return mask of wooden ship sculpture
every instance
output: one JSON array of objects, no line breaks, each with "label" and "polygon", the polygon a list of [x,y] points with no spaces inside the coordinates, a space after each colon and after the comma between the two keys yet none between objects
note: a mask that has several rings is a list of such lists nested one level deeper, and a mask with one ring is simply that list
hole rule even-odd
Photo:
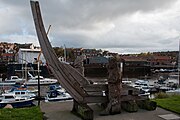
[{"label": "wooden ship sculpture", "polygon": [[[112,58],[109,62],[108,68],[109,74],[108,80],[108,84],[90,84],[90,83],[83,75],[82,62],[80,57],[75,64],[76,69],[75,67],[74,69],[71,65],[60,62],[59,61],[49,41],[44,27],[40,9],[39,2],[37,1],[31,1],[31,7],[38,39],[43,53],[46,60],[51,70],[56,78],[59,82],[68,92],[73,98],[74,105],[73,106],[72,112],[76,113],[82,117],[82,119],[89,120],[93,120],[93,110],[87,105],[90,103],[101,103],[106,106],[105,107],[103,111],[102,110],[101,115],[105,115],[121,113],[121,109],[123,108],[128,111],[131,112],[137,111],[137,104],[141,103],[140,104],[140,107],[145,109],[154,110],[156,107],[156,103],[148,101],[148,97],[144,97],[138,96],[138,90],[132,87],[126,85],[122,85],[122,60],[121,60],[117,57]],[[106,95],[102,94],[106,92]]]}]

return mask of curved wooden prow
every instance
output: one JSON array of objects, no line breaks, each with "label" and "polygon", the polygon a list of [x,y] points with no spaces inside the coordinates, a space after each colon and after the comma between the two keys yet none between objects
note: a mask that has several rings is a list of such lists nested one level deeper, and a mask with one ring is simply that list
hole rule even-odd
[{"label": "curved wooden prow", "polygon": [[66,89],[75,100],[79,102],[83,101],[86,96],[88,96],[87,92],[83,89],[83,85],[87,85],[89,84],[88,80],[83,77],[81,73],[80,73],[70,65],[59,62],[59,61],[49,41],[45,30],[44,27],[41,15],[39,4],[37,1],[31,1],[31,7],[35,25],[36,30],[38,38],[42,51],[47,62],[54,75],[62,86]]},{"label": "curved wooden prow", "polygon": [[[102,115],[113,114],[115,114],[120,113],[121,109],[121,103],[122,101],[126,101],[124,108],[128,108],[132,111],[138,109],[134,109],[136,105],[136,104],[132,105],[130,104],[128,105],[127,101],[132,101],[135,102],[135,100],[143,100],[147,99],[140,96],[135,92],[134,88],[133,88],[126,86],[123,87],[121,82],[122,78],[122,69],[120,73],[120,70],[119,65],[120,65],[117,59],[112,59],[112,60],[109,64],[109,70],[108,87],[107,89],[107,85],[90,85],[88,80],[79,72],[71,66],[67,64],[60,62],[57,57],[48,39],[43,23],[40,11],[39,3],[36,1],[31,1],[31,6],[36,30],[39,42],[41,46],[42,51],[46,60],[49,65],[50,68],[54,75],[62,86],[66,89],[75,100],[74,103],[73,111],[78,112],[83,118],[87,118],[88,120],[92,120],[93,118],[92,114],[93,114],[92,110],[90,109],[88,105],[83,103],[99,103],[108,102],[106,109],[102,112]],[[109,97],[107,96],[102,95],[102,91],[108,92]],[[132,106],[133,107],[128,107],[128,106]],[[88,114],[86,114],[87,112],[88,110]],[[109,100],[106,99],[109,98]],[[125,88],[124,90],[122,89]],[[133,110],[130,109],[132,108]]]}]

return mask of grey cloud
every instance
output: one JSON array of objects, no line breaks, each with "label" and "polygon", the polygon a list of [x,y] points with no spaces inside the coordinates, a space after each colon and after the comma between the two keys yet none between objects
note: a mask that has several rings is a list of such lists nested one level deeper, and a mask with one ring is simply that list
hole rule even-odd
[{"label": "grey cloud", "polygon": [[[173,3],[177,0],[146,0],[92,0],[55,0],[51,1],[47,0],[42,0],[44,1],[40,1],[41,9],[42,7],[42,12],[44,17],[44,21],[48,24],[52,24],[58,28],[65,29],[96,29],[96,27],[92,25],[97,22],[107,21],[111,21],[111,20],[124,14],[129,14],[138,11],[150,11],[156,9],[165,8],[171,6],[169,5]],[[25,0],[0,0],[0,2],[19,11],[19,18],[29,23],[32,21],[31,16],[30,9],[29,1]],[[28,29],[32,28],[27,25]]]},{"label": "grey cloud", "polygon": [[[180,15],[179,17],[177,13],[173,16],[166,17],[167,20],[162,20],[157,24],[132,22],[129,20],[133,14],[139,12],[143,14],[150,13],[157,10],[161,11],[165,11],[170,9],[178,0],[51,0],[53,1],[47,0],[39,0],[46,29],[47,29],[50,24],[52,25],[49,35],[51,39],[51,43],[55,46],[62,46],[64,43],[68,47],[100,48],[117,49],[129,51],[152,50],[166,49],[175,45],[175,36],[177,39],[177,32],[180,31],[180,27],[176,26],[178,25],[180,20]],[[4,28],[0,32],[0,39],[1,35],[22,34],[24,37],[30,35],[35,37],[36,35],[33,21],[31,11],[29,0],[0,0],[0,13],[1,17],[0,22],[0,28]],[[8,9],[7,13],[3,13],[1,10],[7,7]],[[168,42],[172,43],[164,47],[161,45]],[[106,27],[111,24],[114,24],[114,28]],[[175,29],[175,31],[168,31],[168,29]],[[159,25],[159,23],[162,24],[162,21],[164,25]],[[0,41],[5,40],[1,39]]]},{"label": "grey cloud", "polygon": [[129,14],[133,13],[137,11],[141,11],[145,12],[150,11],[157,9],[165,9],[167,8],[177,0],[174,0],[145,0],[67,0],[67,2],[64,2],[64,0],[55,0],[53,1],[40,1],[42,7],[44,18],[46,19],[47,23],[52,23],[52,19],[53,20],[53,24],[57,25],[61,25],[62,28],[67,29],[65,28],[72,29],[95,29],[95,28],[92,23],[95,23],[105,21],[110,21],[125,14]]}]

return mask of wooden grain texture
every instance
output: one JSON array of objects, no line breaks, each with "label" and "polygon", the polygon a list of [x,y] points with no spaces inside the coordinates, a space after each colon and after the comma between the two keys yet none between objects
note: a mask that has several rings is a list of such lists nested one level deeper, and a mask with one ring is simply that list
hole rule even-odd
[{"label": "wooden grain texture", "polygon": [[[57,79],[64,88],[70,93],[72,97],[78,101],[82,101],[83,100],[83,96],[86,96],[87,94],[81,87],[81,85],[75,80],[76,78],[74,77],[75,75],[78,76],[78,79],[82,79],[84,80],[83,76],[69,65],[70,66],[64,65],[60,62],[59,61],[49,41],[45,31],[41,15],[40,11],[39,2],[35,1],[31,1],[31,5],[34,21],[38,38],[42,49],[42,51],[47,62],[50,68]],[[73,70],[73,75],[71,74],[72,72]]]},{"label": "wooden grain texture", "polygon": [[98,92],[102,91],[100,92],[105,91],[109,90],[108,89],[108,85],[106,84],[91,84],[84,86],[84,89],[88,92],[95,92],[98,91],[96,92],[100,91]]},{"label": "wooden grain texture", "polygon": [[[101,97],[103,96],[100,94],[99,93],[105,89],[106,91],[107,89],[105,86],[101,85],[96,85],[94,86],[89,84],[89,81],[84,77],[82,73],[79,72],[71,66],[70,65],[59,62],[59,61],[49,41],[45,31],[41,15],[40,11],[39,2],[31,1],[31,5],[34,21],[38,38],[45,58],[50,68],[54,75],[62,86],[66,89],[75,100],[79,102],[84,102],[84,98],[87,97],[95,96],[97,92],[97,95]],[[98,91],[93,93],[94,94],[89,94],[87,93],[88,90],[92,92],[92,91],[96,90]],[[87,86],[87,88],[86,87],[83,86]],[[85,90],[87,89],[87,91]],[[94,99],[93,101],[95,101]],[[99,101],[98,99],[97,101]],[[91,86],[93,87],[90,87]]]}]

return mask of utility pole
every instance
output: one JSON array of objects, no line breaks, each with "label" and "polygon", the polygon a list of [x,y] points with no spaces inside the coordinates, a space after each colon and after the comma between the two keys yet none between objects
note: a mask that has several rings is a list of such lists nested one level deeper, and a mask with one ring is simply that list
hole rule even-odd
[{"label": "utility pole", "polygon": [[179,41],[179,45],[178,48],[179,46],[178,57],[178,74],[179,84],[178,84],[180,88],[180,39]]},{"label": "utility pole", "polygon": [[[38,107],[40,104],[41,97],[40,94],[40,56],[42,52],[42,49],[41,49],[39,54],[38,57],[37,61],[38,65]],[[51,26],[50,24],[46,33],[48,36],[48,34],[50,30]]]},{"label": "utility pole", "polygon": [[38,60],[38,107],[40,104],[40,98],[41,100],[40,93],[40,65],[39,67],[40,63]]},{"label": "utility pole", "polygon": [[66,54],[66,47],[64,43],[64,62],[66,62],[66,57],[67,59]]}]

